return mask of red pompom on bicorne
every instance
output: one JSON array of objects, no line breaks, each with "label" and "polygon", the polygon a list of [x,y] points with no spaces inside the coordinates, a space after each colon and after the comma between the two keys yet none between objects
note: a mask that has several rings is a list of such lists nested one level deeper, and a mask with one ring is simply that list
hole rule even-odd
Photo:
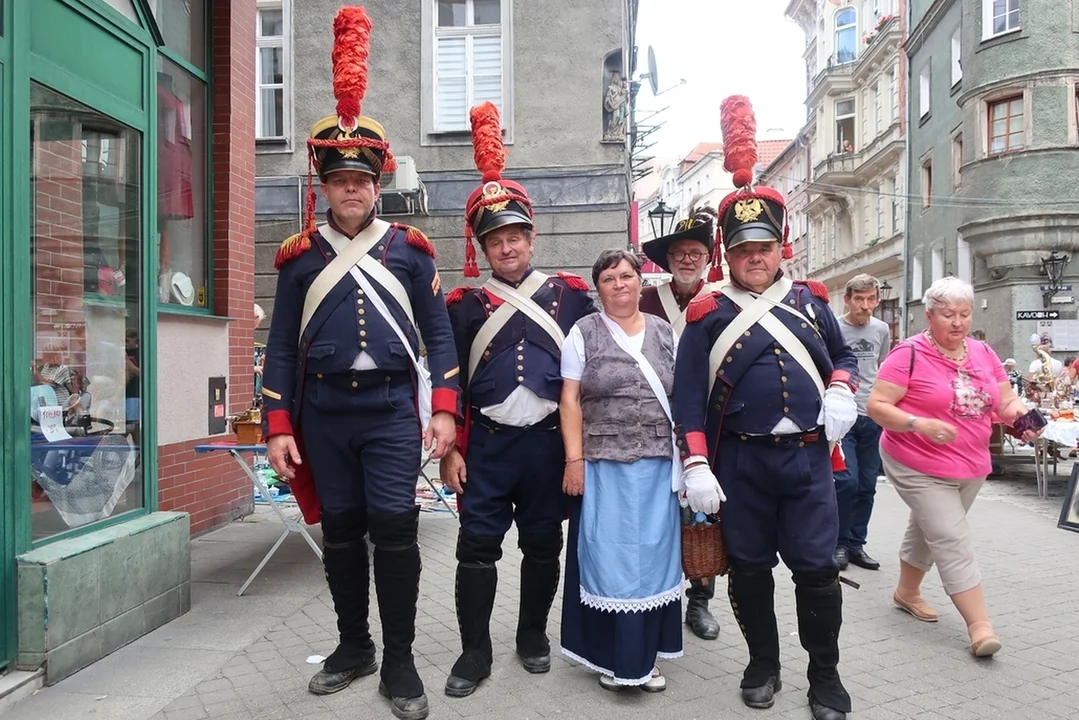
[{"label": "red pompom on bicorne", "polygon": [[560,271],[556,273],[559,278],[564,281],[567,287],[574,290],[588,292],[590,289],[588,284],[581,276],[571,273],[563,271]]},{"label": "red pompom on bicorne", "polygon": [[695,298],[690,302],[686,310],[686,318],[687,322],[697,322],[718,308],[717,292],[711,292]]},{"label": "red pompom on bicorne", "polygon": [[721,105],[721,125],[724,147],[724,168],[733,174],[733,182],[736,187],[741,188],[750,185],[753,179],[753,172],[758,160],[758,151],[756,137],[756,122],[752,105],[748,97],[741,95],[733,95],[724,99]]},{"label": "red pompom on bicorne", "polygon": [[826,303],[830,303],[830,295],[826,285],[820,281],[812,280],[795,280],[794,283],[802,284],[806,286],[814,296],[822,300]]},{"label": "red pompom on bicorne", "polygon": [[361,104],[367,90],[367,65],[372,22],[364,7],[345,6],[338,11],[334,20],[334,44],[332,52],[333,91],[337,102],[336,111],[341,125],[346,128],[352,128],[361,114]]},{"label": "red pompom on bicorne", "polygon": [[466,293],[472,290],[472,286],[463,286],[453,289],[446,297],[446,302],[448,306],[458,303],[462,301]]}]

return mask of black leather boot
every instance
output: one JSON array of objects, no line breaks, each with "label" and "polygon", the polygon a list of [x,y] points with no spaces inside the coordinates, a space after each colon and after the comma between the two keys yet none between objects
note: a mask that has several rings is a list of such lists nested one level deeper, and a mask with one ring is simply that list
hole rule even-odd
[{"label": "black leather boot", "polygon": [[415,619],[421,569],[420,551],[416,541],[418,507],[411,512],[402,514],[371,516],[371,538],[375,545],[374,558],[374,574],[384,645],[379,693],[391,700],[391,710],[399,720],[422,720],[428,716],[428,704],[422,682],[415,668],[412,647],[415,636]]},{"label": "black leather boot", "polygon": [[748,646],[750,661],[741,680],[742,700],[747,706],[755,708],[770,708],[774,703],[774,694],[782,689],[780,666],[778,631],[774,611],[774,581],[771,569],[732,568],[728,578],[728,592],[733,612]]},{"label": "black leather boot", "polygon": [[720,625],[708,609],[709,600],[714,597],[715,577],[701,579],[690,580],[690,588],[686,591],[687,603],[685,621],[695,635],[701,639],[713,640],[718,637],[720,630]]},{"label": "black leather boot", "polygon": [[809,655],[807,678],[809,683],[808,698],[814,720],[843,720],[851,708],[851,699],[841,682],[838,671],[839,653],[838,639],[842,621],[842,593],[836,573],[823,571],[819,573],[794,573],[799,637],[802,645]]},{"label": "black leather boot", "polygon": [[356,678],[372,674],[379,668],[375,658],[375,649],[369,630],[369,565],[367,545],[363,535],[365,528],[363,524],[353,524],[358,518],[331,518],[324,522],[324,537],[345,537],[345,542],[324,541],[323,560],[325,573],[336,613],[340,639],[338,647],[326,659],[321,670],[311,678],[308,688],[311,693],[318,695],[332,694],[345,688]]},{"label": "black leather boot", "polygon": [[517,653],[526,671],[536,674],[549,672],[551,664],[549,639],[546,632],[549,613],[556,593],[560,576],[560,556],[563,540],[560,527],[556,532],[539,534],[520,533],[518,545],[523,554],[521,566],[521,586],[516,644]]},{"label": "black leather boot", "polygon": [[481,680],[490,676],[493,659],[489,624],[494,603],[497,585],[497,570],[495,565],[459,563],[456,574],[455,593],[457,613],[463,651],[455,663],[445,685],[445,695],[452,697],[465,697],[473,693]]}]

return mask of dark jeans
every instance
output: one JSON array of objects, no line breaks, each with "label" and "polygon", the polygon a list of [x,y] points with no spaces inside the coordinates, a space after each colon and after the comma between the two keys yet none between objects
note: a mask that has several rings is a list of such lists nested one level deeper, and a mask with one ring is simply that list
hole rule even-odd
[{"label": "dark jeans", "polygon": [[881,468],[879,444],[881,433],[881,427],[867,416],[859,416],[854,426],[842,440],[842,444],[847,470],[835,472],[835,487],[839,516],[839,534],[838,545],[849,548],[859,548],[865,546],[869,522],[873,507],[877,481]]}]

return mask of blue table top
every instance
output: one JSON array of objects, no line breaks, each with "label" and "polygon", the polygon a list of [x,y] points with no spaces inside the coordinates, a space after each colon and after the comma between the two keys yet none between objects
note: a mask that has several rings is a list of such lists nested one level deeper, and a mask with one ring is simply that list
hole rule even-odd
[{"label": "blue table top", "polygon": [[219,451],[226,451],[235,450],[239,452],[265,452],[266,448],[265,444],[241,445],[234,442],[218,442],[220,443],[204,444],[195,446],[193,450],[197,453],[203,453]]}]

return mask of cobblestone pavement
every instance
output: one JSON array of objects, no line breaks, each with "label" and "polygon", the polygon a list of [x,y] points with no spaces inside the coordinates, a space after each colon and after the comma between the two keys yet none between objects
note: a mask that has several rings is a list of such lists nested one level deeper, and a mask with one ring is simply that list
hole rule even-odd
[{"label": "cobblestone pavement", "polygon": [[[880,484],[867,550],[883,563],[879,573],[853,567],[846,573],[861,583],[860,591],[846,588],[841,670],[854,702],[853,719],[932,718],[954,719],[1075,717],[1079,703],[1079,595],[1076,591],[1079,535],[1055,527],[1070,465],[1061,467],[1048,501],[1036,497],[1032,472],[1008,460],[1006,478],[990,480],[971,514],[988,603],[1004,649],[994,660],[975,661],[967,651],[965,627],[933,575],[926,581],[925,596],[943,615],[937,624],[921,624],[890,605],[897,569],[896,553],[907,516],[906,508],[887,483]],[[387,702],[377,695],[377,677],[363,678],[344,691],[324,698],[307,694],[306,682],[316,669],[307,657],[331,652],[335,643],[335,620],[319,563],[300,538],[291,538],[241,599],[234,593],[279,532],[271,515],[260,513],[194,542],[192,612],[16,706],[6,716],[12,720],[87,718],[146,720],[313,718],[360,720],[391,717]],[[741,705],[737,687],[747,654],[725,598],[712,602],[723,629],[718,641],[700,641],[686,630],[685,658],[663,663],[668,691],[652,696],[633,690],[614,694],[600,689],[595,675],[555,655],[549,675],[528,675],[515,660],[513,649],[520,559],[514,537],[507,538],[492,626],[495,660],[493,675],[472,698],[450,700],[441,689],[460,647],[453,607],[455,522],[446,515],[421,516],[424,569],[415,649],[417,665],[428,690],[432,718],[612,718],[807,718],[805,657],[797,638],[792,584],[784,568],[777,569],[777,603],[784,668],[784,688],[772,710],[751,710]],[[559,595],[549,631],[557,644]]]}]

